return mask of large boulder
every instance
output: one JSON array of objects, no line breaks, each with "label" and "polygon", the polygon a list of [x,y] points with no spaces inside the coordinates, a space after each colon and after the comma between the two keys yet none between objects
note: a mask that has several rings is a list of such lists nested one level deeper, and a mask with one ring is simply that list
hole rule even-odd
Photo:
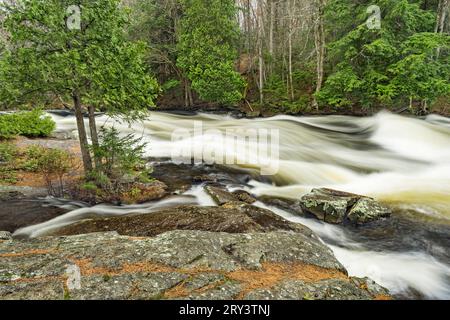
[{"label": "large boulder", "polygon": [[375,200],[371,198],[360,195],[323,188],[321,189],[313,189],[312,192],[302,197],[300,201],[303,210],[328,223],[339,224],[345,221],[349,221],[356,224],[362,224],[376,220],[384,217],[388,217],[391,213],[390,209],[382,205]]},{"label": "large boulder", "polygon": [[47,237],[27,241],[17,240],[0,242],[0,299],[41,299],[45,300],[66,299],[82,300],[87,299],[239,299],[245,298],[298,299],[380,299],[380,292],[388,294],[385,289],[370,290],[358,280],[350,277],[328,248],[318,238],[299,232],[283,231],[237,234],[196,231],[182,231],[178,230],[165,233],[152,238],[142,238],[121,236],[114,232],[62,237]]}]

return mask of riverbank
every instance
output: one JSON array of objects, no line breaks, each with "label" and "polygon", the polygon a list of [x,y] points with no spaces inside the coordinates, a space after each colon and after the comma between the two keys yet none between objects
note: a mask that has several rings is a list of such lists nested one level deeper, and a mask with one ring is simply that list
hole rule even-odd
[{"label": "riverbank", "polygon": [[[238,228],[241,234],[264,234],[272,232],[295,232],[284,228],[269,231],[250,221],[233,208],[220,208],[204,187],[214,184],[233,192],[245,190],[250,196],[241,193],[239,201],[250,200],[252,210],[267,209],[286,220],[308,228],[321,239],[352,277],[369,277],[390,290],[394,298],[421,299],[444,299],[449,296],[449,233],[447,195],[447,143],[448,119],[435,116],[420,120],[383,113],[371,118],[328,117],[300,118],[286,116],[269,119],[248,120],[216,115],[183,116],[164,113],[152,113],[150,120],[135,125],[131,128],[99,114],[101,124],[114,125],[124,133],[135,132],[151,143],[146,153],[155,169],[152,176],[168,185],[166,198],[138,205],[90,205],[52,199],[44,204],[66,209],[68,213],[44,224],[23,230],[22,235],[39,234],[48,227],[59,226],[60,235],[71,239],[86,232],[104,232],[118,231],[122,237],[159,237],[168,232],[181,231],[213,232],[232,234],[233,229],[225,226],[247,222],[246,228]],[[177,146],[170,139],[173,128],[192,129],[193,121],[203,121],[205,127],[225,130],[230,127],[259,128],[275,128],[280,130],[280,171],[273,177],[261,176],[257,169],[235,166],[176,165],[168,161],[172,148]],[[392,216],[364,225],[336,225],[324,223],[313,217],[303,215],[299,199],[314,188],[331,187],[337,190],[367,195],[380,201],[392,210]],[[60,133],[67,137],[76,130],[72,115],[53,114]],[[184,218],[178,224],[177,214]],[[228,215],[235,220],[222,220]],[[59,238],[47,233],[56,242]],[[61,226],[69,221],[72,226]],[[196,207],[204,207],[205,212]],[[428,150],[419,153],[415,150]]]}]

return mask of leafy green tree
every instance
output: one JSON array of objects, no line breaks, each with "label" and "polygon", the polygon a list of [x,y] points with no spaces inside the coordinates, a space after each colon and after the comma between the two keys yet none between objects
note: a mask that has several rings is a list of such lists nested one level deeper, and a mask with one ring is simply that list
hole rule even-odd
[{"label": "leafy green tree", "polygon": [[156,80],[148,73],[143,62],[146,46],[141,43],[134,43],[127,41],[124,30],[129,22],[128,13],[119,0],[79,0],[75,2],[70,0],[19,0],[11,2],[5,1],[0,4],[0,8],[5,14],[4,26],[9,36],[9,50],[1,58],[0,80],[2,84],[0,91],[0,100],[7,102],[9,106],[31,103],[35,105],[46,101],[51,97],[57,97],[63,100],[69,98],[73,101],[85,171],[90,172],[93,166],[84,123],[82,105],[89,106],[91,136],[94,144],[98,142],[94,113],[95,108],[100,108],[113,115],[125,115],[130,121],[141,117],[148,107],[152,105],[158,89]]},{"label": "leafy green tree", "polygon": [[[336,35],[337,40],[329,45],[330,72],[325,84],[318,97],[322,103],[337,106],[361,105],[365,107],[396,106],[419,102],[425,106],[440,96],[449,93],[449,35],[433,33],[436,22],[435,8],[424,8],[422,1],[394,0],[361,1],[343,0],[331,0],[327,8],[329,32]],[[381,28],[369,28],[367,22],[369,15],[367,9],[371,5],[378,5],[381,10]],[[439,56],[436,54],[438,47],[440,52]],[[350,19],[352,15],[357,19]]]},{"label": "leafy green tree", "polygon": [[239,38],[239,29],[236,19],[236,7],[233,0],[181,0],[183,7],[183,15],[180,22],[177,65],[183,70],[192,84],[192,88],[206,101],[215,102],[226,105],[233,105],[242,99],[242,94],[245,84],[239,73],[235,71],[234,65],[237,55],[236,44]]}]

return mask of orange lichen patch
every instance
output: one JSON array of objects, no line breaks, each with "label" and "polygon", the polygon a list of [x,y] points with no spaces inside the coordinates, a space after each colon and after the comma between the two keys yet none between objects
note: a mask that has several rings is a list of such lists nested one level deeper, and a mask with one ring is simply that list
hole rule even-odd
[{"label": "orange lichen patch", "polygon": [[191,292],[191,291],[185,288],[185,282],[183,282],[178,285],[164,292],[164,297],[167,299],[171,299],[180,298],[188,296]]},{"label": "orange lichen patch", "polygon": [[149,238],[143,237],[135,237],[129,236],[128,239],[134,241],[140,241],[148,239]]},{"label": "orange lichen patch", "polygon": [[21,186],[34,187],[38,188],[45,187],[45,183],[41,174],[30,172],[22,171],[18,171],[16,172],[17,182],[13,184],[16,186]]},{"label": "orange lichen patch", "polygon": [[4,258],[11,257],[19,257],[31,255],[41,255],[50,254],[55,252],[55,250],[45,250],[41,249],[43,250],[32,250],[16,253],[10,253],[0,254],[0,257]]},{"label": "orange lichen patch", "polygon": [[374,300],[381,301],[388,301],[392,300],[392,297],[385,295],[378,295],[374,297]]},{"label": "orange lichen patch", "polygon": [[187,280],[186,280],[174,287],[168,290],[164,293],[164,297],[167,299],[171,299],[187,297],[191,294],[200,294],[216,288],[221,285],[226,281],[223,280],[214,282],[203,287],[192,290],[190,290],[186,288],[186,284]]},{"label": "orange lichen patch", "polygon": [[272,287],[281,281],[286,279],[301,280],[307,282],[315,282],[328,279],[342,279],[347,280],[348,278],[345,274],[340,271],[304,264],[263,263],[262,270],[248,270],[242,269],[227,274],[228,278],[235,280],[243,284],[244,288],[239,295],[237,299],[242,299],[245,295],[247,293],[254,290]]},{"label": "orange lichen patch", "polygon": [[106,268],[98,267],[93,267],[92,264],[92,260],[90,259],[72,259],[72,262],[78,266],[82,275],[87,276],[96,274],[109,275],[114,275],[118,273],[114,271],[114,270]]}]

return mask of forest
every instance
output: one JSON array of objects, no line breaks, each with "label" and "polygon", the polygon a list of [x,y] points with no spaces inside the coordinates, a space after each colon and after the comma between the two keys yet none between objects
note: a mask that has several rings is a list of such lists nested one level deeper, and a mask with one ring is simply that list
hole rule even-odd
[{"label": "forest", "polygon": [[[0,300],[405,300],[450,300],[450,0],[0,0]],[[180,316],[177,309],[161,304],[166,314]],[[265,303],[252,311],[265,313],[272,309]]]},{"label": "forest", "polygon": [[[111,31],[107,37],[121,37],[121,45],[127,57],[133,55],[146,77],[154,81],[151,86],[140,90],[147,98],[129,99],[150,105],[155,102],[160,108],[232,109],[239,108],[251,115],[326,113],[372,113],[382,109],[426,114],[433,110],[443,113],[448,112],[450,74],[449,51],[450,45],[449,0],[378,0],[374,1],[336,0],[129,0],[121,2],[122,14],[103,18],[112,20],[95,27]],[[56,25],[45,25],[58,14],[66,15],[66,19],[71,19],[73,12],[67,11],[71,1],[47,1],[42,4],[31,1],[36,11],[21,12],[21,18],[44,24],[43,31]],[[23,38],[14,24],[20,22],[6,19],[3,30],[2,61],[5,65],[20,63],[7,58],[17,47]],[[81,13],[80,32],[75,35],[91,46],[88,55],[93,58],[92,50],[113,50],[113,43],[93,43],[89,37],[91,20]],[[50,41],[50,35],[35,34],[36,43],[49,59],[60,54],[54,43],[48,47],[44,41]],[[67,103],[67,96],[49,90],[45,96],[48,103]],[[19,78],[7,73],[4,66],[2,76],[3,89],[10,88]],[[2,94],[1,105],[20,104],[17,97],[11,97],[10,91]],[[8,0],[2,5],[5,18],[8,10],[17,11],[12,0]],[[78,1],[87,16],[91,2]],[[68,29],[57,35],[60,40],[75,33]],[[88,68],[91,63],[81,56],[78,62]],[[46,66],[56,73],[60,67],[49,62]],[[119,1],[95,1],[92,3],[111,5]],[[40,76],[49,70],[30,70]],[[38,31],[28,28],[22,32]]]}]

